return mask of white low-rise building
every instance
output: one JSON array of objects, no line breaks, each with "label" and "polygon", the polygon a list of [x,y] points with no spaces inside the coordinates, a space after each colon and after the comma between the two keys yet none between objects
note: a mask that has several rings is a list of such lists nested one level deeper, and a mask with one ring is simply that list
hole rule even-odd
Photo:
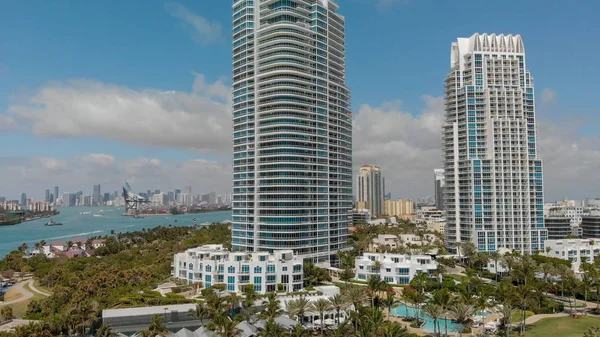
[{"label": "white low-rise building", "polygon": [[545,240],[545,246],[547,250],[547,256],[570,261],[572,266],[572,270],[577,273],[580,272],[580,266],[583,261],[591,263],[600,255],[600,240],[590,239],[564,239],[560,240]]},{"label": "white low-rise building", "polygon": [[256,292],[260,293],[273,292],[282,287],[284,291],[292,292],[301,290],[303,285],[303,260],[294,255],[292,250],[279,250],[271,254],[267,252],[231,252],[223,248],[223,245],[205,245],[195,248],[189,249],[184,252],[175,255],[174,259],[172,275],[180,279],[185,280],[190,284],[201,283],[201,288],[208,288],[216,284],[225,284],[228,291],[233,292],[242,292],[247,285],[253,285]]},{"label": "white low-rise building", "polygon": [[[355,279],[363,281],[367,280],[372,276],[379,276],[380,279],[392,284],[407,284],[419,273],[425,273],[433,277],[437,268],[437,264],[430,255],[408,255],[396,254],[374,253],[367,253],[355,259]],[[376,266],[376,261],[381,262],[381,266],[378,270]]]}]

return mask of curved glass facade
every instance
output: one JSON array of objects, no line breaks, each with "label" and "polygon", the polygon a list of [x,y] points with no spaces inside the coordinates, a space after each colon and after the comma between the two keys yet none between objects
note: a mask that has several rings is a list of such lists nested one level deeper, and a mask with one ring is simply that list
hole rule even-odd
[{"label": "curved glass facade", "polygon": [[345,84],[345,19],[337,13],[338,7],[334,2],[322,0],[235,0],[233,4],[233,75],[234,172],[232,249],[247,251],[272,251],[278,249],[292,249],[307,260],[314,262],[329,262],[337,251],[346,247],[349,223],[348,214],[352,206],[352,123],[349,108],[350,93]]}]

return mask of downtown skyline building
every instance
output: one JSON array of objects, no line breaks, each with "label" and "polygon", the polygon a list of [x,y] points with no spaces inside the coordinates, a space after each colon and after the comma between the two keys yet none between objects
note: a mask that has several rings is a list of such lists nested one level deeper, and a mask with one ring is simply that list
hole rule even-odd
[{"label": "downtown skyline building", "polygon": [[349,215],[352,205],[352,116],[349,109],[350,93],[346,85],[345,36],[345,18],[337,13],[339,7],[335,2],[324,0],[276,0],[260,1],[234,0],[232,5],[233,35],[232,55],[233,59],[233,203],[232,246],[234,250],[272,252],[276,250],[291,249],[306,261],[325,264],[334,263],[335,254],[346,247],[350,224]]},{"label": "downtown skyline building", "polygon": [[444,210],[444,201],[443,192],[445,184],[445,174],[444,169],[434,169],[434,189],[435,205],[438,210]]},{"label": "downtown skyline building", "polygon": [[364,208],[369,210],[372,215],[383,214],[385,213],[384,205],[385,185],[385,181],[379,166],[369,165],[364,165],[359,168],[359,171],[357,177],[357,192],[356,197],[358,208]]},{"label": "downtown skyline building", "polygon": [[460,38],[451,45],[451,69],[445,81],[445,122],[443,126],[443,149],[445,176],[444,200],[447,222],[445,232],[447,249],[455,253],[461,243],[473,242],[479,251],[490,252],[505,248],[525,253],[543,251],[547,232],[544,227],[542,161],[538,153],[536,126],[533,79],[527,67],[524,44],[520,35],[475,34],[468,38]]}]

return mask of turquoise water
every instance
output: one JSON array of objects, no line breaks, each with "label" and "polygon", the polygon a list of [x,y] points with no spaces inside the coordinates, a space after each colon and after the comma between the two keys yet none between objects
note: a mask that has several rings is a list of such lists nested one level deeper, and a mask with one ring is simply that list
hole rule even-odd
[{"label": "turquoise water", "polygon": [[[55,222],[62,222],[63,226],[45,226],[49,219],[41,219],[10,226],[0,226],[0,257],[4,257],[9,252],[16,249],[19,245],[25,242],[31,247],[40,240],[51,241],[66,241],[76,238],[84,238],[95,236],[109,235],[112,229],[116,232],[124,232],[140,230],[144,228],[152,228],[160,225],[165,226],[171,225],[176,226],[192,226],[194,217],[198,225],[207,222],[218,222],[231,219],[231,211],[192,214],[146,217],[138,219],[122,216],[123,208],[118,209],[113,207],[63,207],[58,209],[61,213],[53,218]],[[94,217],[93,213],[99,213],[103,210],[104,217]],[[81,212],[91,212],[92,214],[82,215]]]},{"label": "turquoise water", "polygon": [[[391,313],[395,316],[406,316],[406,311],[408,308],[408,317],[415,317],[414,308],[409,306],[408,307],[402,304],[397,307],[392,309]],[[450,320],[443,319],[439,319],[438,322],[439,327],[441,327],[442,331],[445,331],[445,325],[447,320],[448,333],[453,334],[457,333],[460,327],[459,325],[455,323]],[[420,309],[419,311],[419,318],[424,320],[425,322],[421,329],[426,332],[431,333],[434,331],[434,320],[424,315]]]}]

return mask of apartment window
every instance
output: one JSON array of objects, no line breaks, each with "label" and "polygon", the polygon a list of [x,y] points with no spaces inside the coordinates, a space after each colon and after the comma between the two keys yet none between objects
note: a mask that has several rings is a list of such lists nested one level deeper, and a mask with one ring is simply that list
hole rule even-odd
[{"label": "apartment window", "polygon": [[260,255],[259,260],[264,262],[265,260],[266,262],[266,256],[261,256]]},{"label": "apartment window", "polygon": [[392,283],[394,282],[393,277],[384,277],[384,281],[388,283]]},{"label": "apartment window", "polygon": [[267,268],[267,273],[274,273],[276,272],[275,267],[275,265],[268,265]]},{"label": "apartment window", "polygon": [[262,268],[260,266],[256,266],[254,269],[254,273],[262,273]]},{"label": "apartment window", "polygon": [[241,272],[244,273],[249,273],[249,265],[242,265]]},{"label": "apartment window", "polygon": [[211,272],[212,268],[212,266],[208,265],[206,267],[206,272]]},{"label": "apartment window", "polygon": [[228,269],[228,273],[233,274],[231,273],[235,273],[235,267],[233,266],[229,266]]},{"label": "apartment window", "polygon": [[253,289],[255,290],[253,291],[260,292],[262,289],[262,285],[260,284],[254,284]]},{"label": "apartment window", "polygon": [[366,275],[364,274],[358,274],[358,279],[360,280],[364,280],[366,279]]},{"label": "apartment window", "polygon": [[289,282],[289,275],[281,275],[281,283],[284,284],[288,284]]}]

